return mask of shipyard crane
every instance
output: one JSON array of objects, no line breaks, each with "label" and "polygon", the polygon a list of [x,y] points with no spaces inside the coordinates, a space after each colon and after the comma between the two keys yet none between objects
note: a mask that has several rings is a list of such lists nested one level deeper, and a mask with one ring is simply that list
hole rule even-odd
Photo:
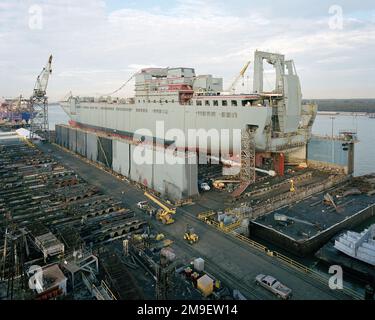
[{"label": "shipyard crane", "polygon": [[235,88],[240,78],[243,78],[245,73],[247,70],[251,62],[252,61],[247,61],[245,65],[243,67],[240,72],[234,80],[230,86],[227,91],[230,92],[234,92],[235,90]]},{"label": "shipyard crane", "polygon": [[161,208],[156,214],[156,218],[159,220],[164,224],[170,224],[174,223],[174,219],[170,216],[176,213],[176,209],[174,208],[170,208],[164,204],[154,196],[151,194],[145,191],[144,195],[156,204]]},{"label": "shipyard crane", "polygon": [[48,86],[49,77],[52,72],[52,56],[51,54],[46,65],[38,76],[34,87],[33,94],[30,99],[30,111],[31,115],[30,134],[30,139],[35,138],[37,132],[45,136],[42,138],[48,138],[47,136],[49,131],[48,118],[48,99],[46,95],[47,86]]}]

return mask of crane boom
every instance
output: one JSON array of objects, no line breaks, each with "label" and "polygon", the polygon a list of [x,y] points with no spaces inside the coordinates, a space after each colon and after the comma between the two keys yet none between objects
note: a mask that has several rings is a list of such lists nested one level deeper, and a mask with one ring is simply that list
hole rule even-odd
[{"label": "crane boom", "polygon": [[248,68],[251,62],[252,61],[247,61],[245,65],[243,67],[240,72],[232,83],[231,85],[227,91],[234,91],[236,86],[238,82],[241,77],[244,77],[244,75]]},{"label": "crane boom", "polygon": [[147,192],[145,192],[144,195],[150,199],[152,201],[162,208],[165,212],[174,214],[176,212],[175,209],[172,209],[168,207],[165,205],[155,197],[149,193]]},{"label": "crane boom", "polygon": [[48,84],[49,77],[52,72],[52,56],[51,54],[46,65],[38,76],[35,85],[33,95],[37,97],[43,97],[46,95],[46,91]]},{"label": "crane boom", "polygon": [[145,192],[144,195],[159,206],[160,206],[161,209],[156,213],[156,218],[162,222],[164,224],[170,224],[174,223],[174,219],[171,216],[171,215],[176,213],[176,209],[174,208],[170,208],[163,203],[154,196],[147,192]]}]

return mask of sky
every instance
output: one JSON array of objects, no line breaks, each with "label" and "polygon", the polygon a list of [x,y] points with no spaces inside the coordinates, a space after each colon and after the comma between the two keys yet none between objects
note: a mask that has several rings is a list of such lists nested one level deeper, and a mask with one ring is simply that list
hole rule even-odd
[{"label": "sky", "polygon": [[[197,74],[210,74],[224,78],[224,85],[228,87],[247,60],[252,60],[256,49],[286,54],[286,58],[294,60],[301,80],[303,96],[307,99],[330,98],[375,98],[375,2],[371,0],[352,1],[346,0],[316,0],[312,1],[298,0],[162,0],[158,1],[144,0],[130,1],[118,0],[0,0],[0,97],[30,96],[37,76],[47,61],[49,55],[53,54],[53,70],[47,91],[50,101],[61,101],[70,91],[75,95],[104,95],[120,87],[130,76],[144,67],[194,67]],[[251,64],[242,87],[236,87],[240,91],[248,91],[252,86],[252,71]],[[124,97],[133,95],[133,85],[129,84],[118,94]],[[272,85],[272,74],[268,73],[266,87]]]}]

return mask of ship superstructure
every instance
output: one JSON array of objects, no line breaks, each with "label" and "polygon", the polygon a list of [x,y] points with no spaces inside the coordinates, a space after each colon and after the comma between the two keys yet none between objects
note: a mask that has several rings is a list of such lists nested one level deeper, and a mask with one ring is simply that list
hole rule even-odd
[{"label": "ship superstructure", "polygon": [[[71,119],[71,125],[83,128],[92,129],[131,138],[138,129],[145,129],[151,131],[154,138],[175,141],[177,148],[197,147],[186,140],[176,140],[172,137],[160,136],[156,129],[156,124],[162,122],[164,133],[172,129],[181,129],[187,138],[189,129],[204,130],[208,132],[212,129],[222,130],[219,138],[211,139],[204,151],[213,152],[218,148],[223,137],[230,140],[230,153],[234,153],[233,138],[233,130],[252,126],[256,128],[255,137],[256,151],[261,152],[289,152],[305,146],[311,134],[311,130],[317,111],[316,105],[302,105],[302,96],[299,78],[292,60],[285,60],[285,55],[256,51],[254,61],[254,75],[253,92],[237,94],[230,92],[223,92],[223,80],[209,75],[196,75],[194,68],[151,68],[143,69],[135,75],[135,98],[126,99],[112,98],[72,97],[60,103]],[[264,73],[263,66],[265,60],[274,67],[276,75],[275,89],[269,93],[263,91]]]},{"label": "ship superstructure", "polygon": [[375,267],[375,224],[360,233],[349,231],[339,236],[335,241],[334,247],[338,250],[353,258],[360,260],[369,264]]}]

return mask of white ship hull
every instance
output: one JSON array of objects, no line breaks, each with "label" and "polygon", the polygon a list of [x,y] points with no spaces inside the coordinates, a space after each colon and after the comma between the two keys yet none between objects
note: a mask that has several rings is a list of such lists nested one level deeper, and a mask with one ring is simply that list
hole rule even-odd
[{"label": "white ship hull", "polygon": [[[223,153],[239,154],[241,142],[241,130],[251,127],[256,129],[254,138],[257,151],[274,152],[287,152],[299,147],[305,146],[310,136],[317,109],[315,105],[302,106],[302,97],[299,79],[291,60],[285,60],[283,55],[266,53],[257,51],[255,55],[254,76],[254,94],[231,94],[222,92],[222,79],[214,78],[210,75],[196,76],[193,68],[156,68],[144,69],[135,75],[135,97],[125,103],[118,99],[114,100],[101,97],[100,99],[71,97],[68,101],[60,103],[71,119],[71,124],[109,133],[124,135],[132,138],[134,133],[140,133],[145,136],[150,136],[162,141],[174,141],[177,148],[202,151],[216,154]],[[276,87],[272,93],[263,93],[263,59],[274,65],[276,72]],[[191,135],[193,129],[200,138],[205,140],[203,144]]]},{"label": "white ship hull", "polygon": [[[272,108],[266,107],[256,107],[250,108],[230,107],[224,110],[202,107],[175,105],[166,107],[162,106],[151,107],[123,104],[113,105],[98,103],[80,103],[78,108],[73,111],[67,103],[61,103],[63,108],[73,121],[78,124],[91,127],[114,130],[117,132],[123,131],[131,134],[136,132],[141,129],[146,129],[151,131],[153,136],[159,139],[174,140],[172,136],[169,136],[168,130],[172,135],[174,129],[182,130],[187,138],[189,129],[202,129],[208,132],[211,129],[217,129],[222,138],[233,141],[234,129],[243,129],[249,124],[258,126],[255,137],[257,148],[262,149],[266,149],[267,143],[267,135],[265,132],[266,125],[270,123],[272,114]],[[176,141],[177,147],[181,148],[185,146],[194,147],[183,141]],[[164,128],[164,135],[157,130],[156,126],[159,121],[159,126],[163,124]],[[219,141],[208,142],[208,148],[211,149],[211,146],[218,145]],[[230,150],[234,146],[230,143]]]}]

